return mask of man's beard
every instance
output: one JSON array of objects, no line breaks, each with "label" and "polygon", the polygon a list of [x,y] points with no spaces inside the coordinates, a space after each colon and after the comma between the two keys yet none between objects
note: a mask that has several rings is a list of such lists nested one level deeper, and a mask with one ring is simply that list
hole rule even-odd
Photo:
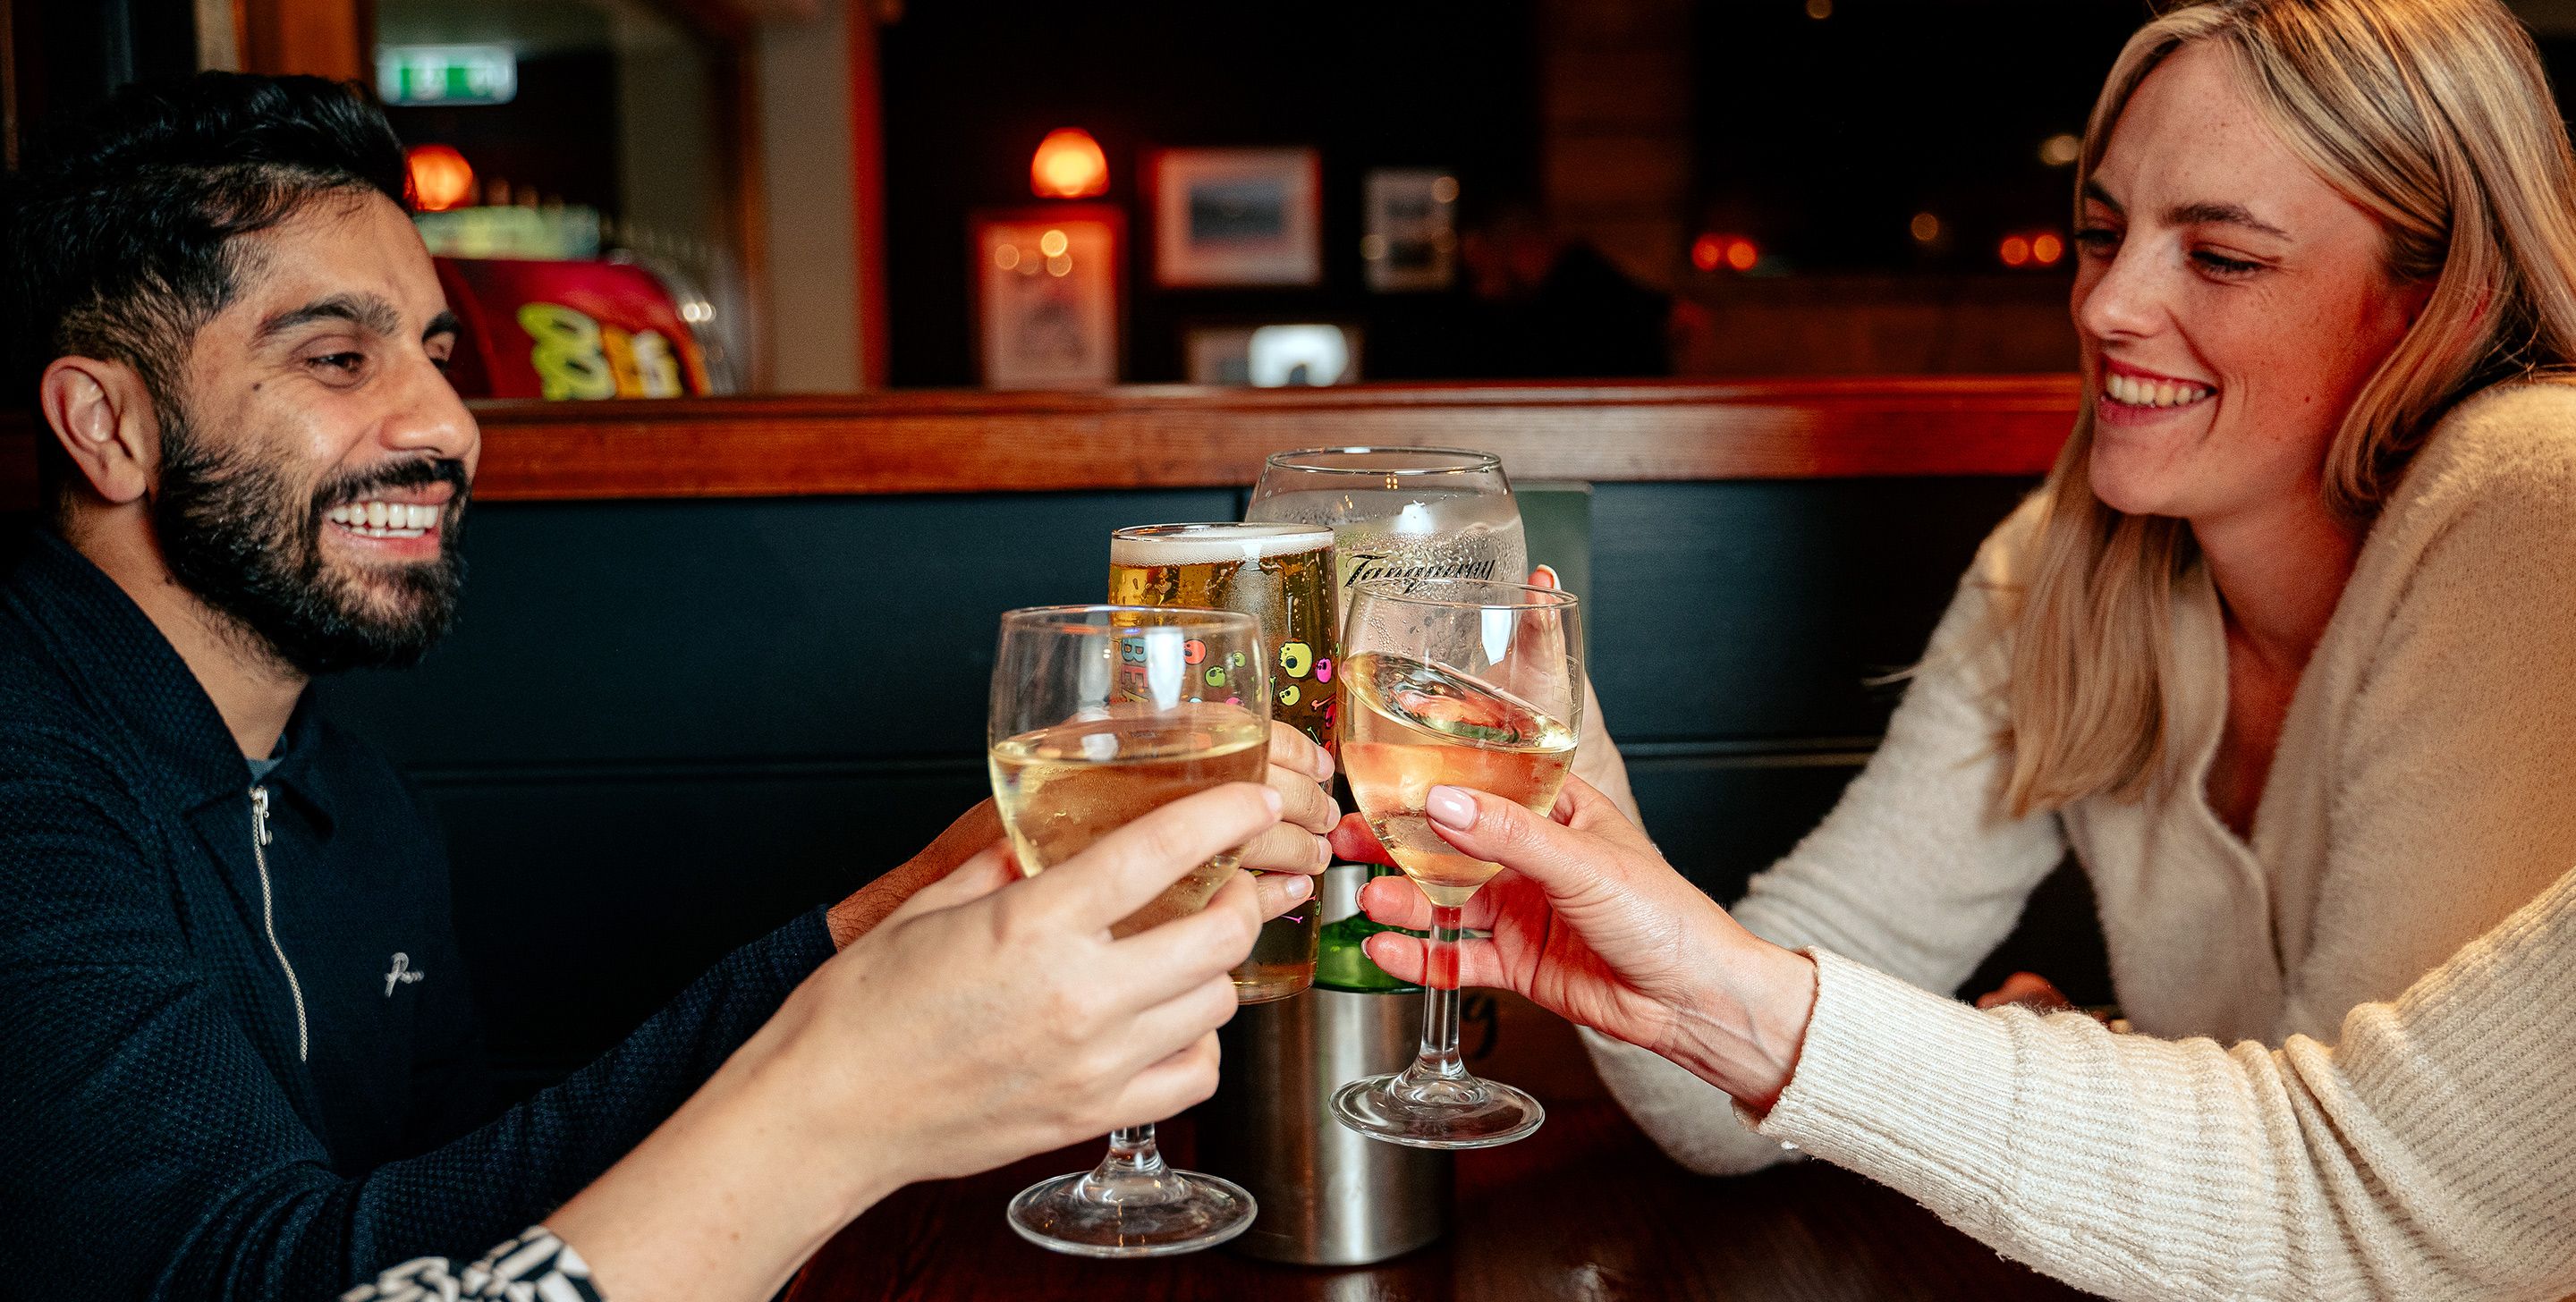
[{"label": "man's beard", "polygon": [[[277,467],[199,446],[175,411],[163,410],[161,479],[149,507],[166,561],[177,580],[285,665],[309,677],[354,668],[407,666],[417,661],[452,623],[465,572],[460,550],[461,516],[470,485],[460,461],[423,457],[331,480],[301,497]],[[320,538],[330,508],[380,492],[443,483],[453,485],[456,495],[441,512],[438,560],[369,571],[326,564]]]}]

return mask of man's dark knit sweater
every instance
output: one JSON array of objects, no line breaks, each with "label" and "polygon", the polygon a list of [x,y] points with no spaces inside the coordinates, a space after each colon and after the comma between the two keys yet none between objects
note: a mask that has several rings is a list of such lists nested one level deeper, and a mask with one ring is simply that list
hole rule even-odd
[{"label": "man's dark knit sweater", "polygon": [[613,1163],[674,1109],[833,949],[819,909],[728,957],[610,1053],[557,1087],[483,1125],[480,1046],[450,920],[446,858],[431,819],[382,755],[299,708],[275,769],[256,779],[214,705],[171,645],[113,582],[57,537],[33,536],[0,584],[0,1209],[0,1294],[66,1299],[322,1299],[413,1255],[476,1251],[535,1222]]}]

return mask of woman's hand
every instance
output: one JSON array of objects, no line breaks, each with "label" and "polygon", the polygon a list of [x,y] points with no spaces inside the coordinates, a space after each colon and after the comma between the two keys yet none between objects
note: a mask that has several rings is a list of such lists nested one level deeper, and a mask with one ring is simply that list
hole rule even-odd
[{"label": "woman's hand", "polygon": [[2075,1010],[2071,1001],[2049,981],[2035,973],[2019,971],[2009,975],[1998,988],[1979,997],[1975,1002],[1976,1008],[1983,1009],[2012,1006],[2022,1007],[2040,1015]]},{"label": "woman's hand", "polygon": [[[1767,1108],[1790,1078],[1813,1001],[1814,966],[1804,957],[1757,939],[1664,862],[1644,836],[1587,783],[1570,778],[1550,820],[1492,795],[1451,787],[1434,787],[1426,809],[1433,827],[1460,852],[1504,867],[1464,908],[1464,926],[1492,934],[1460,945],[1461,984],[1507,987],[1568,1018],[1668,1057],[1758,1109]],[[1406,880],[1382,877],[1365,887],[1360,902],[1375,921],[1419,930],[1431,924],[1430,902]],[[1420,981],[1425,967],[1423,941],[1381,933],[1367,942],[1369,956],[1398,979]],[[1334,833],[1335,851],[1355,861],[1392,862],[1361,820],[1353,816]]]}]

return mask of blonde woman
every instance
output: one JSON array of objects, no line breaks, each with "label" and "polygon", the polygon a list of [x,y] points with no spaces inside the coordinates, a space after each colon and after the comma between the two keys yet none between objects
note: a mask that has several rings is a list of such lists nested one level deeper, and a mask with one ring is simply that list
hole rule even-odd
[{"label": "blonde woman", "polygon": [[[2049,481],[1981,550],[1872,762],[1826,821],[1733,908],[1743,927],[1779,946],[1824,948],[1934,992],[1952,990],[2009,929],[2033,885],[2071,848],[2093,878],[2122,1009],[2140,1032],[2280,1044],[2293,1034],[2330,1039],[2355,1005],[2389,998],[2543,890],[2576,858],[2576,391],[2540,374],[2576,358],[2576,165],[2528,36],[2495,0],[2224,0],[2163,15],[2129,41],[2094,111],[2081,164],[2075,316],[2088,386],[2085,410]],[[1592,1039],[1611,1089],[1669,1153],[1703,1172],[1742,1171],[1779,1159],[1783,1146],[1744,1127],[1720,1091],[1657,1055],[1656,1036],[1621,1033],[1641,1048]]]},{"label": "blonde woman", "polygon": [[[1753,936],[1675,871],[1595,787],[1573,781],[1549,821],[1505,799],[1441,786],[1430,795],[1430,818],[1458,848],[1508,867],[1468,906],[1466,924],[1491,934],[1461,947],[1463,981],[1513,989],[1572,1019],[1656,1051],[1740,1107],[1766,1142],[1790,1144],[1889,1184],[2005,1254],[2092,1291],[2130,1298],[2559,1298],[2576,1294],[2576,1036],[2565,1013],[2576,997],[2576,872],[2569,875],[2391,1002],[2356,1006],[2334,1046],[2294,1034],[2282,1048],[2113,1034],[2079,1013],[2040,1017],[2018,1006],[1979,1013],[1819,948],[1793,952]],[[1378,921],[1420,929],[1431,920],[1420,893],[1392,878],[1370,884],[1362,900]],[[1421,942],[1391,933],[1370,938],[1370,955],[1400,979],[1422,979]],[[1369,854],[1364,828],[1348,823],[1336,842],[1347,854]]]}]

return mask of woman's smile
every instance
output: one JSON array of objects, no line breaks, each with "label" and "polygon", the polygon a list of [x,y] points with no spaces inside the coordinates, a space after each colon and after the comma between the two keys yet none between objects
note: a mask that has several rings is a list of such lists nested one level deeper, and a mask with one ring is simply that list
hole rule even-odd
[{"label": "woman's smile", "polygon": [[2170,420],[2185,413],[2200,414],[2218,394],[2216,386],[2183,377],[2152,371],[2105,357],[2102,361],[2100,378],[2096,388],[2096,419],[2103,424],[2130,426]]}]

